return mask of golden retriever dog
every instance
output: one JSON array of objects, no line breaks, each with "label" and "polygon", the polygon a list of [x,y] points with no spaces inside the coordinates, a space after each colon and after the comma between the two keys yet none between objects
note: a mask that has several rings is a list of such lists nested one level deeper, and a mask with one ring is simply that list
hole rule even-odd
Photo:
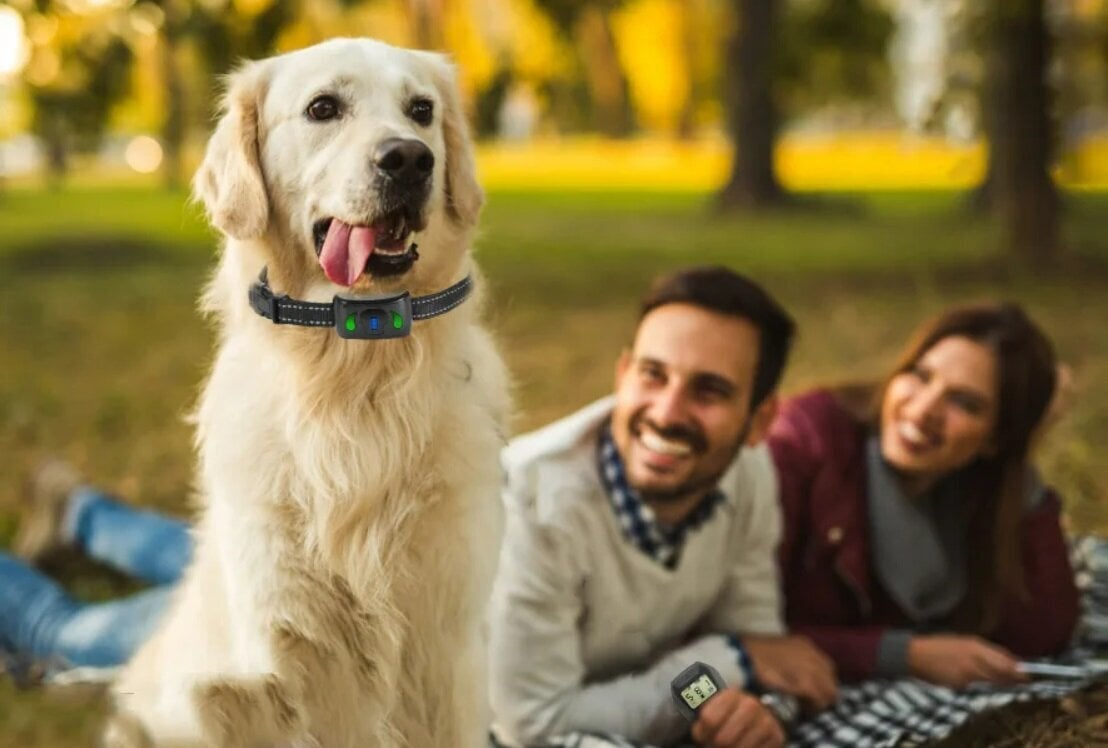
[{"label": "golden retriever dog", "polygon": [[486,744],[488,724],[482,618],[498,552],[501,524],[499,457],[508,405],[507,373],[471,299],[435,317],[411,322],[409,336],[382,340],[343,339],[336,327],[277,324],[259,313],[248,298],[264,267],[270,290],[293,305],[408,291],[413,297],[434,296],[475,272],[468,245],[483,200],[451,66],[440,55],[396,48],[368,39],[341,39],[246,65],[230,76],[224,111],[194,181],[194,192],[227,242],[202,304],[219,322],[219,349],[196,411],[200,506],[193,562],[161,627],[125,668],[114,688],[116,707],[104,737],[110,746],[273,746],[457,748]]}]

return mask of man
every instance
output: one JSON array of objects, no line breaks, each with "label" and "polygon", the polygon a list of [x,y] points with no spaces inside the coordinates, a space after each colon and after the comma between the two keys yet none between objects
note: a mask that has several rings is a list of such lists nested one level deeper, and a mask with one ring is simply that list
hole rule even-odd
[{"label": "man", "polygon": [[528,744],[565,731],[605,731],[662,746],[681,741],[689,727],[670,701],[669,681],[695,660],[714,666],[731,686],[706,703],[691,731],[700,746],[781,745],[782,729],[750,692],[760,686],[793,693],[819,708],[835,700],[836,686],[831,662],[805,639],[783,637],[774,551],[781,534],[775,474],[762,440],[775,411],[774,393],[792,340],[794,324],[778,304],[754,283],[724,268],[701,268],[663,278],[645,299],[632,350],[622,353],[616,368],[615,394],[541,430],[514,440],[505,451],[507,527],[491,609],[491,696],[497,733],[510,742]]}]

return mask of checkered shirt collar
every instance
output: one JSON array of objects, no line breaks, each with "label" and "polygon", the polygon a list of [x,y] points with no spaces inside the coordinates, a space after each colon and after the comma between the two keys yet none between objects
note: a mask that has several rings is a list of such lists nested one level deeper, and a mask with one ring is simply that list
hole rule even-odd
[{"label": "checkered shirt collar", "polygon": [[610,424],[605,424],[599,435],[597,455],[599,473],[607,495],[623,532],[628,541],[642,552],[669,569],[676,568],[687,535],[710,519],[718,506],[724,499],[723,493],[716,489],[707,494],[695,508],[677,525],[667,528],[658,522],[654,512],[628,484],[622,461],[611,434]]}]

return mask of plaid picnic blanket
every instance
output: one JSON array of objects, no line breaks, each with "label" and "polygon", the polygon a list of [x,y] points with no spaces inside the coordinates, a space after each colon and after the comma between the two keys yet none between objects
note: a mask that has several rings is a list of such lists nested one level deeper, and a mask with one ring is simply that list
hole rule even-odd
[{"label": "plaid picnic blanket", "polygon": [[[1018,686],[1000,687],[983,684],[959,691],[913,679],[869,681],[840,688],[840,699],[835,706],[792,726],[789,745],[798,748],[902,748],[923,745],[947,736],[972,715],[1017,701],[1060,697],[1090,683],[1082,680],[1041,680]],[[1060,661],[1068,663],[1079,663],[1108,648],[1108,539],[1094,536],[1073,538],[1071,557],[1082,599],[1083,615],[1076,648]],[[653,748],[618,736],[580,733],[571,733],[553,739],[539,748]],[[492,739],[491,748],[505,748]]]},{"label": "plaid picnic blanket", "polygon": [[[835,706],[795,725],[790,732],[788,745],[797,748],[903,748],[922,745],[946,736],[973,714],[1013,702],[1062,696],[1086,684],[1082,681],[1038,681],[1015,687],[978,686],[958,691],[911,679],[887,681],[875,680],[841,688],[839,701]],[[619,736],[587,733],[570,733],[544,742],[540,748],[654,748]],[[491,748],[505,748],[493,738]]]}]

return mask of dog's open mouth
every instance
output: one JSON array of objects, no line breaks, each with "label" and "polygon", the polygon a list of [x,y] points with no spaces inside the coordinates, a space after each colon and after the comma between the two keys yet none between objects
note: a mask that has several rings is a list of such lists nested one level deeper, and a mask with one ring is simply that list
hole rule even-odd
[{"label": "dog's open mouth", "polygon": [[402,211],[395,211],[373,221],[371,225],[352,225],[335,218],[322,219],[313,225],[313,240],[320,264],[327,277],[336,285],[351,286],[366,272],[376,277],[398,275],[408,271],[418,258],[417,246],[411,242],[411,235],[420,228]]}]

